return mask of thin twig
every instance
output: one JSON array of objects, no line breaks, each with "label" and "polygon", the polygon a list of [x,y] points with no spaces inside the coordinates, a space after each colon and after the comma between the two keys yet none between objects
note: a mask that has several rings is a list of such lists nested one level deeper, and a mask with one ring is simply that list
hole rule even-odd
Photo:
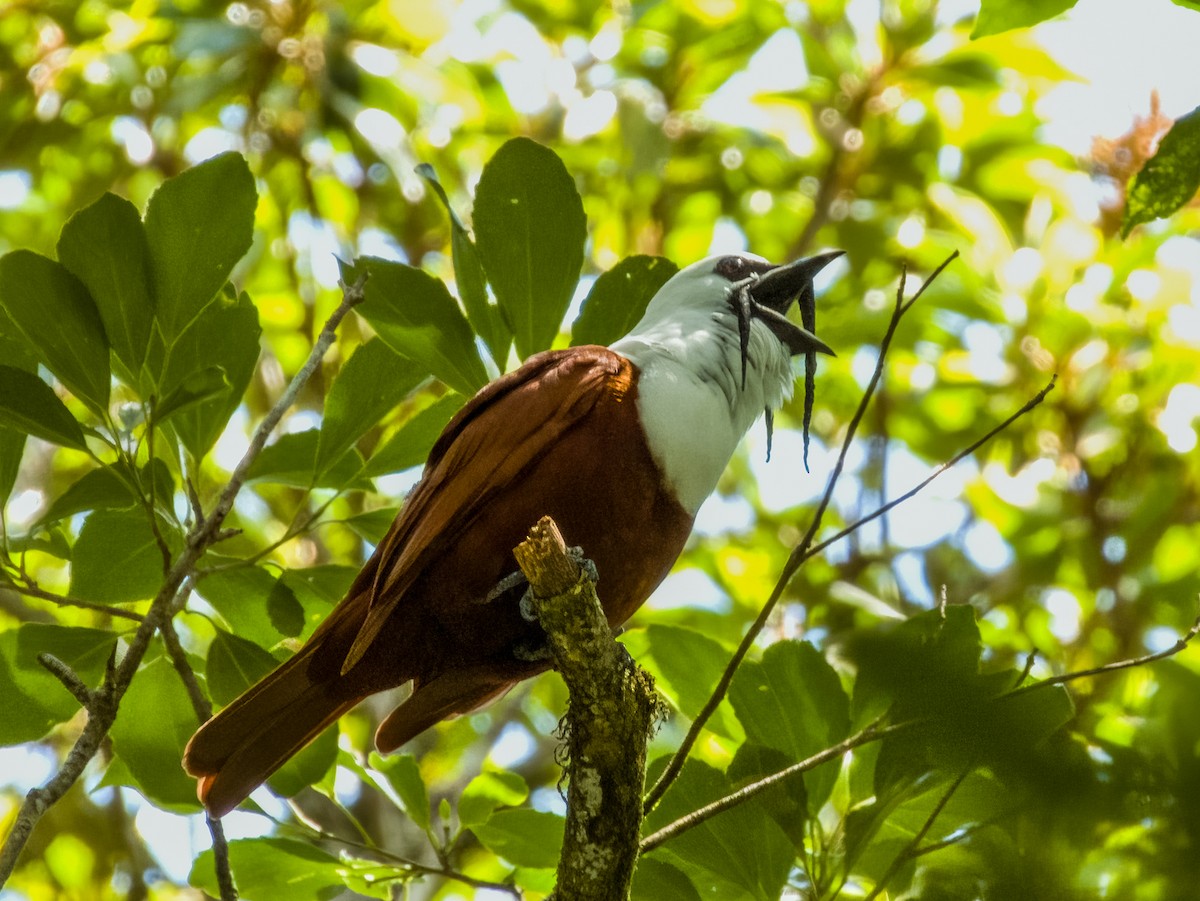
[{"label": "thin twig", "polygon": [[61,606],[68,606],[91,610],[117,617],[129,619],[140,623],[145,617],[141,614],[116,607],[92,602],[68,596],[59,595],[42,588],[31,579],[26,578],[21,581],[10,582],[6,587],[20,594],[46,601]]},{"label": "thin twig", "polygon": [[366,844],[331,833],[305,822],[302,829],[295,821],[287,823],[268,817],[282,827],[295,829],[297,833],[305,837],[334,842],[361,852],[366,855],[376,858],[393,869],[398,869],[421,875],[438,876],[458,882],[473,888],[505,892],[518,899],[522,897],[521,891],[511,884],[495,882],[473,877],[449,867],[431,867],[373,845]]},{"label": "thin twig", "polygon": [[877,509],[870,514],[852,523],[829,538],[813,546],[801,556],[800,563],[813,557],[875,519],[883,515],[916,495],[937,478],[982,447],[1018,419],[1026,415],[1043,402],[1048,394],[1056,386],[1057,374],[1054,374],[1049,383],[1019,409],[999,424],[951,458],[932,471],[930,475],[908,491]]},{"label": "thin twig", "polygon": [[876,366],[858,407],[849,423],[836,463],[808,530],[803,539],[791,553],[770,595],[739,645],[708,700],[692,723],[680,746],[655,784],[646,795],[645,808],[647,812],[655,806],[678,775],[706,723],[722,702],[737,670],[769,619],[789,582],[804,560],[820,526],[844,467],[854,437],[882,375],[888,351],[903,315],[958,254],[956,250],[928,277],[907,305],[903,296],[907,273],[902,272],[891,317],[880,345]]},{"label": "thin twig", "polygon": [[182,601],[180,595],[200,558],[220,533],[220,528],[245,480],[251,465],[304,384],[316,369],[334,339],[338,325],[348,312],[363,299],[364,276],[352,286],[343,285],[343,300],[325,324],[307,360],[257,428],[244,455],[233,472],[210,515],[190,532],[178,557],[167,573],[146,615],[130,640],[128,648],[118,667],[92,695],[93,703],[88,709],[88,721],[61,767],[44,786],[29,790],[0,853],[0,887],[6,882],[35,826],[47,810],[61,798],[77,780],[96,753],[115,719],[119,703],[137,671],[155,633]]},{"label": "thin twig", "polygon": [[884,889],[887,884],[905,862],[914,856],[918,847],[944,809],[950,799],[973,769],[974,765],[967,765],[934,806],[931,812],[911,840],[892,861],[885,872],[878,880],[864,901],[873,901]]},{"label": "thin twig", "polygon": [[61,682],[85,710],[90,708],[93,702],[93,693],[71,667],[50,653],[42,653],[37,656],[38,662]]},{"label": "thin twig", "polygon": [[739,805],[786,780],[830,761],[835,760],[854,748],[876,741],[910,728],[917,724],[916,720],[885,726],[880,718],[843,741],[814,755],[708,804],[674,821],[642,839],[639,848],[639,854],[645,854],[716,815]]},{"label": "thin twig", "polygon": [[1140,666],[1176,655],[1185,649],[1200,632],[1200,617],[1197,617],[1192,626],[1169,648],[1162,651],[1048,678],[1031,684],[1018,687],[1002,695],[998,699],[1006,699],[1051,686],[1064,684],[1083,678],[1101,675]]}]

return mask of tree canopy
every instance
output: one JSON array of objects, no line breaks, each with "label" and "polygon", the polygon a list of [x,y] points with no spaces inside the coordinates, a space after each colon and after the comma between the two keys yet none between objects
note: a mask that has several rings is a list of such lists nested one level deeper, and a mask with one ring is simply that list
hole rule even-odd
[{"label": "tree canopy", "polygon": [[[839,355],[819,365],[806,473],[802,366],[795,398],[775,416],[773,450],[756,426],[703,509],[684,557],[620,640],[653,677],[670,713],[650,743],[648,786],[666,769],[776,585],[780,598],[645,827],[634,898],[1185,898],[1200,881],[1200,654],[1189,645],[1200,596],[1200,214],[1200,111],[1168,118],[1155,95],[1121,133],[1097,136],[1083,156],[1049,142],[1043,101],[1072,76],[1034,27],[1074,4],[890,0],[864,10],[843,0],[604,4],[575,0],[46,2],[4,5],[0,23],[0,778],[0,883],[17,898],[195,897],[247,897],[542,897],[553,888],[563,826],[554,727],[567,702],[561,679],[545,674],[480,712],[441,725],[386,759],[370,751],[382,705],[365,703],[284,767],[248,805],[209,832],[179,755],[198,723],[292,653],[338,600],[388,526],[441,428],[474,391],[540,349],[619,338],[678,265],[738,248],[781,262],[833,247],[846,254],[818,283],[816,331]],[[683,815],[846,742],[845,750],[688,831],[669,832]],[[364,300],[342,320],[343,288],[366,273]],[[969,449],[917,494],[842,535]],[[46,806],[22,798],[72,770]],[[314,367],[291,404],[279,400],[308,360]],[[1196,18],[1197,3],[1163,1],[1162,14]],[[896,309],[957,252],[900,319]]]}]

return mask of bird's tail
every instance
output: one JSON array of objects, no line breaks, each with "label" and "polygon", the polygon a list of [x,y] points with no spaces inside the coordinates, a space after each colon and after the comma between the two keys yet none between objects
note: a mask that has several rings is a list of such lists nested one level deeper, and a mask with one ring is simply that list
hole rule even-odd
[{"label": "bird's tail", "polygon": [[184,770],[198,779],[197,794],[211,816],[220,817],[232,810],[284,763],[358,702],[358,698],[335,693],[330,682],[314,682],[307,674],[313,651],[310,644],[226,707],[201,727],[188,743],[183,758]]}]

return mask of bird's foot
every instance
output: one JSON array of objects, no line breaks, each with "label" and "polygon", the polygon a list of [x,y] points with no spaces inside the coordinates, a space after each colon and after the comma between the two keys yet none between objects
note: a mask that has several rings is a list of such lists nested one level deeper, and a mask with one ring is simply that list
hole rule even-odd
[{"label": "bird's foot", "polygon": [[594,583],[599,581],[598,569],[593,561],[585,555],[582,547],[576,546],[567,548],[567,555],[580,566],[588,580]]}]

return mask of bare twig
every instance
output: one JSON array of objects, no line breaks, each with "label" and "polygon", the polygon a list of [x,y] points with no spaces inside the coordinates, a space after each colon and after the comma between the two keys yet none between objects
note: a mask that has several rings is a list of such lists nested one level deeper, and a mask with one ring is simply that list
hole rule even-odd
[{"label": "bare twig", "polygon": [[964,768],[942,796],[938,800],[927,818],[907,845],[897,855],[863,901],[873,901],[883,890],[902,865],[916,855],[920,843],[928,833],[950,799],[973,769],[973,765],[969,765]]},{"label": "bare twig", "polygon": [[[923,718],[885,726],[881,718],[838,744],[830,747],[807,759],[768,776],[684,816],[642,839],[640,853],[645,854],[686,831],[794,776],[836,759],[856,747],[881,740],[928,722]],[[1100,675],[1140,666],[1178,654],[1200,633],[1200,616],[1195,623],[1172,647],[1160,652],[1070,673],[1010,691],[995,697],[993,701],[998,702],[1042,687],[1061,684],[1085,677]],[[897,865],[907,859],[930,852],[953,842],[945,841],[922,847],[918,846],[951,796],[972,769],[967,766],[937,804],[921,831],[897,859]],[[889,872],[877,884],[881,889],[894,873]]]},{"label": "bare twig", "polygon": [[14,581],[5,586],[18,593],[27,596],[50,602],[59,606],[68,606],[91,610],[120,618],[124,618],[139,622],[144,619],[143,615],[138,613],[113,606],[91,602],[68,596],[59,595],[42,588],[33,580],[26,577],[18,581]]},{"label": "bare twig", "polygon": [[65,663],[49,653],[42,653],[37,656],[38,662],[61,682],[84,709],[89,709],[93,702],[93,693],[73,670]]},{"label": "bare twig", "polygon": [[722,812],[730,809],[793,777],[836,759],[853,749],[872,742],[878,741],[914,726],[919,721],[909,721],[888,726],[880,718],[848,738],[801,761],[708,804],[686,815],[643,838],[640,844],[640,853],[645,854]]},{"label": "bare twig", "polygon": [[114,722],[120,701],[137,671],[155,633],[179,605],[177,599],[201,556],[220,535],[220,529],[246,479],[250,467],[278,423],[333,342],[338,325],[348,312],[363,299],[365,276],[352,286],[343,285],[343,301],[325,324],[307,360],[256,430],[247,449],[207,518],[197,523],[187,537],[184,547],[166,574],[149,610],[130,640],[128,649],[116,670],[106,677],[104,684],[92,694],[87,723],[58,772],[43,786],[28,792],[0,853],[0,887],[7,881],[35,825],[49,808],[59,800],[81,775]]},{"label": "bare twig", "polygon": [[769,619],[789,582],[804,560],[831,501],[855,435],[883,373],[887,354],[902,317],[957,255],[957,250],[931,273],[911,300],[906,303],[903,295],[907,274],[902,272],[892,313],[880,346],[876,366],[858,407],[848,426],[837,460],[807,533],[790,555],[768,599],[744,636],[708,700],[692,723],[680,746],[645,799],[645,810],[652,810],[682,770],[685,761],[707,722],[723,700],[737,670]]},{"label": "bare twig", "polygon": [[1185,649],[1200,632],[1200,617],[1197,617],[1192,626],[1169,648],[1162,651],[1048,678],[1031,684],[1018,687],[999,697],[1005,699],[1048,687],[1063,684],[1083,678],[1102,675],[1140,666],[1176,655]]}]

